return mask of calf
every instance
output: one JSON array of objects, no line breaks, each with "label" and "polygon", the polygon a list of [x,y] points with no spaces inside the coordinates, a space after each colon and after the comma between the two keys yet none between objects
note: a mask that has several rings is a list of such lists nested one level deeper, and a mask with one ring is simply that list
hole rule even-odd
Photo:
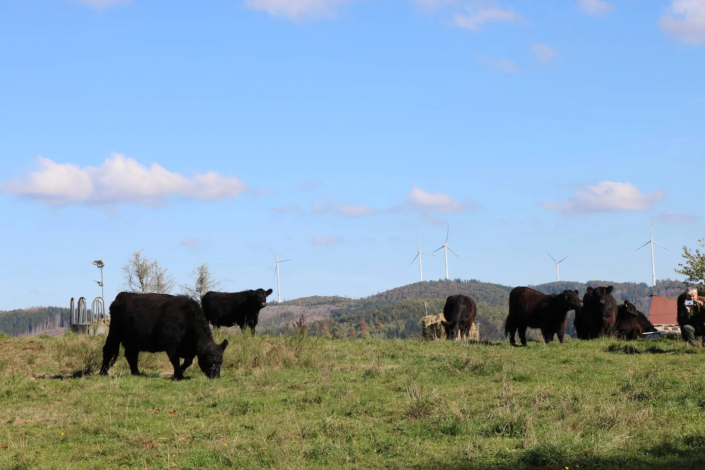
[{"label": "calf", "polygon": [[464,295],[454,295],[448,297],[444,306],[443,314],[446,320],[441,321],[446,333],[446,339],[453,340],[457,337],[459,331],[462,340],[470,337],[470,330],[475,319],[477,309],[475,302],[471,297]]},{"label": "calf", "polygon": [[202,301],[203,310],[208,321],[215,327],[230,327],[236,324],[240,327],[242,331],[249,327],[253,336],[255,333],[255,329],[258,323],[259,311],[266,306],[266,297],[272,294],[272,289],[265,290],[261,289],[251,290],[235,293],[208,292],[203,296]]},{"label": "calf", "polygon": [[546,343],[550,343],[555,333],[563,344],[567,318],[567,313],[571,310],[579,310],[581,305],[577,290],[566,290],[559,294],[544,294],[527,287],[515,287],[509,294],[509,312],[505,324],[505,335],[509,335],[510,345],[515,346],[515,333],[518,331],[522,345],[526,347],[526,328],[539,328]]},{"label": "calf", "polygon": [[657,331],[654,327],[642,312],[638,311],[635,305],[626,300],[619,306],[615,326],[615,332],[617,337],[628,340],[633,340],[639,338],[644,333]]},{"label": "calf", "polygon": [[[118,358],[120,343],[124,346],[126,357],[133,375],[139,375],[138,356],[141,351],[154,352],[166,352],[173,366],[175,379],[183,379],[183,373],[192,363],[195,356],[202,371],[209,378],[219,378],[224,351],[228,344],[226,339],[219,345],[214,342],[211,330],[203,312],[197,302],[188,297],[162,294],[137,294],[122,292],[115,299],[110,306],[111,319],[109,332],[103,350],[103,362],[100,373],[105,376]],[[184,358],[184,363],[180,365],[180,358]]]},{"label": "calf", "polygon": [[574,322],[577,338],[586,340],[612,335],[614,331],[617,313],[617,304],[615,298],[610,294],[613,290],[613,286],[606,287],[588,287],[586,292],[583,297],[583,305],[581,309],[577,310]]}]

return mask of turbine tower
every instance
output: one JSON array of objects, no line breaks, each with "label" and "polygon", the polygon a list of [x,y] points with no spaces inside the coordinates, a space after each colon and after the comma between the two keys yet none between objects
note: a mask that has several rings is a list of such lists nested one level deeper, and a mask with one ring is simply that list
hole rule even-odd
[{"label": "turbine tower", "polygon": [[569,256],[566,257],[559,261],[558,261],[549,254],[548,254],[554,262],[556,267],[557,282],[558,282],[560,281],[559,264],[566,260]]},{"label": "turbine tower", "polygon": [[416,257],[414,258],[410,264],[410,267],[418,257],[419,261],[420,277],[420,282],[423,282],[423,278],[422,259],[422,255],[425,255],[434,256],[434,255],[430,253],[424,252],[420,249],[420,246],[418,241],[418,237],[416,237],[417,244],[418,250]]},{"label": "turbine tower", "polygon": [[279,304],[281,301],[280,285],[279,270],[279,264],[282,263],[289,261],[291,261],[294,259],[278,260],[276,256],[270,248],[270,252],[271,252],[275,260],[275,276],[277,280],[277,296]]},{"label": "turbine tower", "polygon": [[448,225],[447,231],[447,235],[445,243],[443,245],[433,252],[434,253],[441,250],[442,249],[444,249],[445,259],[445,280],[449,280],[448,260],[448,256],[447,255],[449,249],[459,260],[461,258],[452,250],[448,244],[449,234],[449,227]]},{"label": "turbine tower", "polygon": [[649,244],[651,245],[651,250],[652,272],[652,282],[654,288],[656,285],[655,264],[654,259],[654,245],[657,245],[662,248],[668,251],[668,249],[656,242],[653,238],[653,221],[651,224],[651,235],[650,240],[636,250],[637,251]]}]

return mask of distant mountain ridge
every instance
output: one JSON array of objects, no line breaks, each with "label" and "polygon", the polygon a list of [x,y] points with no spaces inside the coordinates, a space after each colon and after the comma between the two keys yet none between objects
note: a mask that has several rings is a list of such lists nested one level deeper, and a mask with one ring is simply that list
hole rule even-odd
[{"label": "distant mountain ridge", "polygon": [[[420,332],[419,320],[427,313],[432,314],[440,312],[448,295],[462,294],[472,296],[478,304],[478,320],[482,338],[501,338],[502,323],[506,317],[509,293],[513,287],[492,283],[485,283],[475,279],[467,280],[456,279],[452,281],[443,280],[419,282],[399,287],[359,299],[337,296],[311,296],[278,303],[273,301],[262,311],[259,331],[276,335],[290,327],[292,322],[303,316],[308,318],[310,333],[323,335],[336,333],[340,336],[353,337],[407,338]],[[613,294],[618,301],[629,300],[645,313],[648,306],[648,297],[650,293],[675,299],[685,288],[681,281],[661,280],[654,289],[644,283],[623,283],[604,281],[589,281],[585,283],[569,281],[554,282],[528,286],[545,293],[557,293],[567,289],[577,289],[582,296],[588,286],[593,287],[604,285],[614,285]],[[0,331],[13,336],[42,334],[46,332],[57,331],[68,326],[69,309],[57,307],[37,307],[6,312],[0,311]]]},{"label": "distant mountain ridge", "polygon": [[[480,335],[486,339],[502,339],[502,325],[508,311],[508,297],[512,287],[475,280],[457,280],[451,281],[427,281],[410,284],[359,299],[351,299],[343,297],[316,297],[302,298],[278,304],[279,317],[269,317],[261,330],[271,333],[278,333],[288,328],[292,321],[306,314],[306,306],[317,305],[316,314],[311,317],[313,323],[309,325],[309,331],[315,335],[335,334],[342,337],[409,338],[420,332],[420,318],[427,314],[435,314],[441,311],[448,295],[462,294],[471,296],[478,304],[477,322],[480,326]],[[646,312],[650,293],[675,299],[685,288],[681,281],[665,280],[657,282],[657,286],[653,288],[644,283],[622,283],[606,281],[589,281],[585,283],[567,281],[555,282],[528,286],[544,293],[557,293],[567,289],[577,289],[582,297],[588,287],[613,285],[613,294],[618,302],[630,299],[641,311]],[[568,333],[572,333],[572,316],[569,322]],[[325,304],[322,299],[331,299],[331,303]],[[330,318],[322,318],[327,310]],[[297,307],[296,312],[287,306]]]}]

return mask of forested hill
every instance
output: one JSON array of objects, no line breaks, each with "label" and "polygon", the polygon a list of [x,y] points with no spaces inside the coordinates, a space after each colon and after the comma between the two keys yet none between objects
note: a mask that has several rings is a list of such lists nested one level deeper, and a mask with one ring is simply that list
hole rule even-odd
[{"label": "forested hill", "polygon": [[66,308],[52,307],[35,307],[35,308],[12,310],[14,311],[0,311],[0,331],[12,336],[31,335],[35,335],[45,333],[52,333],[60,331],[68,326],[70,310]]},{"label": "forested hill", "polygon": [[[478,305],[477,323],[479,323],[481,336],[485,339],[502,339],[502,323],[507,315],[509,293],[512,287],[497,284],[485,283],[475,280],[429,281],[411,284],[356,300],[340,297],[314,297],[298,299],[280,304],[293,306],[322,305],[325,299],[331,300],[329,319],[316,321],[308,326],[310,334],[319,335],[336,335],[342,337],[408,338],[420,332],[420,318],[427,314],[435,314],[441,312],[446,298],[450,295],[459,294],[471,295]],[[567,289],[577,289],[582,297],[588,287],[614,285],[613,294],[618,301],[630,300],[645,312],[648,306],[648,296],[652,293],[663,296],[674,298],[683,291],[685,285],[681,281],[663,280],[653,289],[645,283],[619,283],[606,281],[570,282],[554,282],[529,287],[547,293],[557,293]],[[269,321],[265,329],[270,334],[288,328],[294,315],[284,315],[283,322]],[[572,328],[572,318],[569,323],[569,334]]]}]

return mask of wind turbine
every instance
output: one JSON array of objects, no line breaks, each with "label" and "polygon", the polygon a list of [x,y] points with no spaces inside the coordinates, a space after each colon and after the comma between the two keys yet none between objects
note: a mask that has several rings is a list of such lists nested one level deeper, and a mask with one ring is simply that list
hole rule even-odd
[{"label": "wind turbine", "polygon": [[655,265],[654,258],[654,247],[653,249],[654,244],[657,245],[666,250],[669,251],[668,249],[656,242],[653,238],[653,221],[651,224],[651,235],[650,240],[636,250],[637,251],[649,244],[651,245],[651,250],[652,272],[652,279],[653,287],[657,286],[656,285]]},{"label": "wind turbine", "polygon": [[445,259],[445,275],[446,280],[449,280],[448,262],[448,258],[447,253],[449,249],[459,260],[461,258],[452,250],[448,244],[449,234],[449,227],[448,225],[446,241],[443,245],[433,252],[434,253],[441,250],[442,249],[444,249]]},{"label": "wind turbine", "polygon": [[417,244],[418,250],[416,257],[414,258],[410,264],[410,267],[418,257],[419,261],[420,277],[421,282],[423,282],[423,278],[422,259],[422,255],[427,255],[434,256],[434,255],[430,253],[424,252],[420,249],[420,246],[418,241],[418,237],[416,237]]},{"label": "wind turbine", "polygon": [[549,254],[548,254],[554,262],[556,267],[557,282],[561,281],[560,280],[559,268],[559,264],[566,260],[569,256],[566,257],[559,261],[558,261]]},{"label": "wind turbine", "polygon": [[277,294],[279,304],[281,301],[280,287],[279,268],[279,264],[284,262],[291,261],[294,259],[278,260],[276,256],[270,248],[270,252],[271,252],[275,260],[275,274],[277,281]]}]

